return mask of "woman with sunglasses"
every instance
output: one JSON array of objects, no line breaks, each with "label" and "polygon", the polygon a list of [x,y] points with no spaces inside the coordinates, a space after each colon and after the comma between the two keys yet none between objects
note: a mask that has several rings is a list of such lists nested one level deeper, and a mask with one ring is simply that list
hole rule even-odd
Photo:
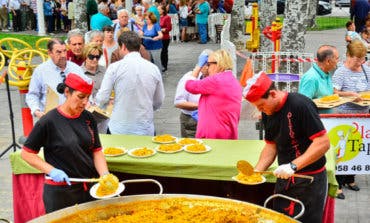
[{"label": "woman with sunglasses", "polygon": [[101,47],[97,44],[95,43],[91,43],[85,46],[83,54],[85,61],[81,66],[87,76],[91,78],[94,82],[94,88],[92,94],[93,98],[95,95],[100,87],[103,77],[105,73],[106,69],[105,67],[98,64],[103,52]]},{"label": "woman with sunglasses", "polygon": [[[192,94],[201,94],[198,106],[198,123],[196,133],[196,138],[225,139],[238,139],[238,125],[240,117],[242,94],[242,88],[232,72],[233,64],[232,58],[228,52],[224,50],[218,50],[208,55],[205,54],[200,56],[198,65],[193,71],[193,79],[186,82],[185,89]],[[197,80],[199,73],[203,66],[208,66],[208,77],[201,80]]]},{"label": "woman with sunglasses", "polygon": [[[83,65],[81,66],[84,71],[85,74],[94,81],[94,86],[91,99],[94,100],[95,96],[99,89],[103,79],[106,69],[104,66],[99,65],[99,60],[101,57],[103,52],[101,46],[95,43],[91,43],[87,45],[86,45],[84,49],[84,53],[83,54],[86,59]],[[97,123],[98,128],[98,132],[101,133],[105,134],[107,131],[109,119],[102,119],[98,117],[94,117]]]}]

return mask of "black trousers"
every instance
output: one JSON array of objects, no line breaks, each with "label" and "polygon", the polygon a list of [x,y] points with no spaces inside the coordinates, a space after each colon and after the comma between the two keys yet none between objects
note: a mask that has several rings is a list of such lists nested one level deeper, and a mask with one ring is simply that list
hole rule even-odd
[{"label": "black trousers", "polygon": [[13,30],[16,32],[21,31],[21,24],[22,26],[21,21],[22,21],[21,18],[21,10],[15,10],[16,15],[12,13],[13,17]]},{"label": "black trousers", "polygon": [[87,190],[84,189],[84,184],[79,183],[77,184],[73,184],[70,186],[66,185],[60,186],[45,184],[44,185],[43,199],[45,207],[46,213],[48,213],[65,208],[71,206],[95,200],[94,198],[90,196],[89,192],[90,188],[93,184],[86,183]]},{"label": "black trousers", "polygon": [[341,188],[346,184],[350,184],[355,182],[355,175],[337,175],[335,176],[339,186],[339,189],[343,189]]},{"label": "black trousers", "polygon": [[170,43],[170,39],[166,40],[162,40],[163,46],[161,52],[161,62],[163,69],[167,69],[168,63],[168,48]]},{"label": "black trousers", "polygon": [[[275,189],[275,193],[283,194],[288,196],[299,200],[303,203],[305,207],[305,211],[302,217],[296,219],[304,223],[322,222],[322,218],[325,204],[328,187],[327,176],[326,170],[317,174],[313,175],[314,179],[312,183],[310,183],[310,180],[302,178],[294,178],[294,182],[291,180],[278,179],[276,183]],[[300,211],[300,205],[285,199],[281,198],[275,198],[273,201],[273,209],[277,211],[292,217],[297,215]]]}]

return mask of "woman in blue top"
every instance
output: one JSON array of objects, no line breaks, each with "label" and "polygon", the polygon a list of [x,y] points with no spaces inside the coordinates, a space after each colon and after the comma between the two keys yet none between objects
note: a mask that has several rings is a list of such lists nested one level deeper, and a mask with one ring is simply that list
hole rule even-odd
[{"label": "woman in blue top", "polygon": [[44,4],[43,2],[43,7],[45,19],[47,23],[47,31],[48,33],[52,33],[54,31],[53,28],[54,19],[53,14],[53,9],[50,0],[45,0]]},{"label": "woman in blue top", "polygon": [[160,56],[161,50],[163,46],[162,41],[163,36],[160,25],[157,21],[157,19],[153,12],[148,12],[145,16],[146,25],[145,23],[142,30],[140,33],[143,39],[143,44],[145,47],[150,53],[152,58],[152,62],[158,67],[161,72],[162,68]]}]

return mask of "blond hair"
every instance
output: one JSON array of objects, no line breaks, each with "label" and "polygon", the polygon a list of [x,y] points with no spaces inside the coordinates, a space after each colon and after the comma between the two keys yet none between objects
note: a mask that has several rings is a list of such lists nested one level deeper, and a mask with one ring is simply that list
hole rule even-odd
[{"label": "blond hair", "polygon": [[226,50],[220,49],[222,50],[218,50],[212,53],[211,55],[217,63],[218,68],[223,71],[226,70],[232,70],[233,68],[233,61],[231,56]]},{"label": "blond hair", "polygon": [[347,56],[353,57],[357,57],[360,58],[365,57],[367,53],[367,49],[365,45],[362,42],[362,41],[356,39],[356,40],[351,41],[347,46],[347,50],[346,52]]},{"label": "blond hair", "polygon": [[99,44],[94,43],[90,43],[87,45],[85,45],[83,53],[83,57],[86,59],[89,54],[94,51],[98,51],[99,55],[101,56],[103,54],[103,50],[102,50],[101,46],[97,45]]}]

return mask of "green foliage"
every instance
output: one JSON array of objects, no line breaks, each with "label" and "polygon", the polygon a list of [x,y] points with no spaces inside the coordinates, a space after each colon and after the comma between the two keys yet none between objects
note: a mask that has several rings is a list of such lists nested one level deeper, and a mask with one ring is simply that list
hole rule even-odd
[{"label": "green foliage", "polygon": [[347,17],[330,17],[327,16],[323,17],[316,17],[316,26],[312,28],[310,28],[307,30],[314,31],[328,30],[332,29],[345,28],[345,25],[348,20],[349,22],[349,18]]},{"label": "green foliage", "polygon": [[[309,31],[317,31],[328,30],[332,29],[345,28],[345,25],[348,20],[349,22],[349,18],[348,17],[344,17],[318,16],[315,20],[316,26],[311,28],[306,29]],[[283,22],[284,18],[283,16],[278,16]]]}]

